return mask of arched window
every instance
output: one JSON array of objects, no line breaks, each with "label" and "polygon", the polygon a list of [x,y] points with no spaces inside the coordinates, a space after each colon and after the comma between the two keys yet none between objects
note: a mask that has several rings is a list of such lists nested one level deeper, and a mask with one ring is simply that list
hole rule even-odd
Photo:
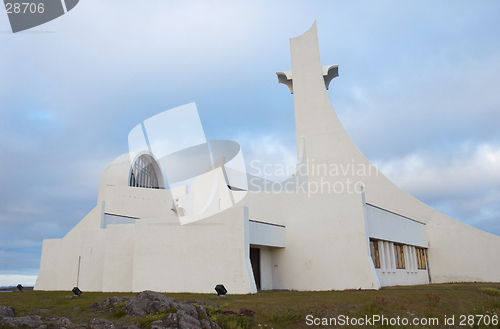
[{"label": "arched window", "polygon": [[151,188],[158,189],[159,187],[158,177],[155,169],[153,163],[154,160],[148,155],[140,155],[133,164],[129,179],[129,186],[134,187]]}]

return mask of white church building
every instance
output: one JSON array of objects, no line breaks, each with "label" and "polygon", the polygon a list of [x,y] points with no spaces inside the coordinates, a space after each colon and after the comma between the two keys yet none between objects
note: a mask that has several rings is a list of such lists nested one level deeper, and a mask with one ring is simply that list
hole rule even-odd
[{"label": "white church building", "polygon": [[[228,141],[204,141],[201,137],[181,147],[168,146],[170,151],[162,151],[154,136],[160,123],[195,115],[193,103],[151,118],[134,128],[129,136],[130,153],[118,157],[105,170],[100,181],[97,204],[64,238],[44,240],[40,270],[34,290],[70,290],[76,285],[83,291],[128,292],[143,291],[213,293],[216,284],[223,284],[229,293],[242,294],[274,289],[314,290],[377,289],[384,286],[476,281],[500,282],[500,238],[457,221],[429,207],[394,185],[368,161],[353,143],[337,118],[326,91],[331,80],[338,75],[338,66],[321,66],[315,23],[306,33],[290,40],[292,70],[278,73],[278,80],[289,87],[294,99],[298,159],[295,172],[287,181],[277,184],[246,174],[239,144]],[[192,178],[186,185],[176,184],[188,180]],[[199,125],[195,119],[190,127]]]}]

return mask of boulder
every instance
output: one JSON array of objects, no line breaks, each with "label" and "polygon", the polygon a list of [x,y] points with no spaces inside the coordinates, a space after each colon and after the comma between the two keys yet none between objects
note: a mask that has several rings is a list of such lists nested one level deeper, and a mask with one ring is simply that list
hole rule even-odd
[{"label": "boulder", "polygon": [[204,307],[200,305],[195,305],[196,309],[198,313],[198,317],[200,320],[203,319],[208,319],[208,315],[206,311],[205,307]]},{"label": "boulder", "polygon": [[137,294],[135,298],[129,299],[126,306],[123,309],[129,316],[139,316],[143,317],[154,313],[163,312],[169,310],[174,311],[168,314],[161,320],[152,322],[151,329],[173,328],[200,329],[211,329],[220,328],[217,324],[208,320],[208,316],[204,307],[200,305],[195,306],[185,303],[176,302],[169,297],[153,291],[144,291]]},{"label": "boulder", "polygon": [[102,319],[97,318],[93,318],[95,319],[90,320],[90,329],[114,329],[116,328],[114,324],[110,321]]},{"label": "boulder", "polygon": [[93,303],[90,308],[92,310],[95,312],[112,312],[114,306],[115,306],[122,303],[122,302],[127,301],[127,302],[131,299],[128,297],[111,297],[113,298],[109,298],[105,299],[102,303],[97,302]]},{"label": "boulder", "polygon": [[8,327],[17,328],[22,327],[37,328],[43,325],[44,324],[40,316],[36,315],[31,315],[33,316],[15,317],[5,317],[1,319],[0,320],[0,327]]},{"label": "boulder", "polygon": [[13,307],[9,306],[0,306],[0,319],[4,317],[14,317],[14,311],[15,311]]},{"label": "boulder", "polygon": [[52,317],[45,322],[52,327],[65,328],[70,329],[74,329],[72,328],[76,327],[69,319],[62,317]]},{"label": "boulder", "polygon": [[135,298],[130,299],[127,304],[123,309],[128,315],[133,316],[141,316],[143,317],[153,313],[162,312],[171,309],[176,308],[176,303],[169,297],[156,292],[150,291],[144,291],[137,294]]},{"label": "boulder", "polygon": [[86,329],[89,327],[86,325],[74,324],[68,319],[63,317],[59,317],[55,316],[56,317],[52,317],[45,321],[45,324],[50,328],[57,328],[76,329]]},{"label": "boulder", "polygon": [[173,313],[169,314],[161,320],[152,322],[150,329],[168,329],[172,328],[185,329],[220,329],[221,327],[216,324],[205,319],[199,320],[185,313],[179,312],[181,313]]},{"label": "boulder", "polygon": [[174,306],[175,309],[177,309],[177,313],[180,314],[180,313],[185,314],[191,317],[198,319],[199,317],[199,315],[196,307],[192,305],[181,303],[174,302],[173,306]]}]

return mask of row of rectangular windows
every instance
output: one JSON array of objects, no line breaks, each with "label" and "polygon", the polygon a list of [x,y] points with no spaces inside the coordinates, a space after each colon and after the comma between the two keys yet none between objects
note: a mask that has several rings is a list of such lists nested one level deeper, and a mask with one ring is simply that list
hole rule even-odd
[{"label": "row of rectangular windows", "polygon": [[[385,272],[386,269],[390,271],[391,267],[395,267],[397,269],[404,269],[408,266],[412,271],[415,267],[423,270],[427,269],[426,253],[426,249],[412,246],[395,243],[372,239],[370,239],[370,250],[373,263],[375,268],[381,268],[382,263],[382,268]],[[404,261],[408,259],[408,264]]]}]

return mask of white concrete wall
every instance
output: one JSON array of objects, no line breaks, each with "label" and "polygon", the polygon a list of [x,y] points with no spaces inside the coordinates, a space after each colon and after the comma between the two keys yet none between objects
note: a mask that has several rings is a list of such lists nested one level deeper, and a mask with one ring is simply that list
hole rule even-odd
[{"label": "white concrete wall", "polygon": [[[83,291],[102,291],[105,246],[106,240],[106,230],[96,229],[82,231],[81,251],[80,254],[81,256],[79,282],[79,288]],[[76,286],[76,276],[75,278],[75,282],[74,286]]]},{"label": "white concrete wall", "polygon": [[272,267],[273,267],[272,260],[272,252],[274,248],[266,247],[259,247],[260,251],[260,255],[261,285],[261,290],[272,290],[273,286]]},{"label": "white concrete wall", "polygon": [[469,282],[473,281],[484,282],[500,282],[500,237],[477,229],[455,220],[436,211],[427,223],[427,230],[429,242],[428,257],[430,275],[433,283],[452,282]]},{"label": "white concrete wall", "polygon": [[250,244],[256,245],[278,247],[285,247],[285,227],[280,225],[271,223],[259,222],[255,220],[250,220],[249,226],[250,234]]},{"label": "white concrete wall", "polygon": [[105,186],[99,193],[98,206],[105,200],[105,213],[141,218],[176,216],[172,209],[172,200],[171,192],[168,190],[141,188],[124,186]]},{"label": "white concrete wall", "polygon": [[369,237],[378,239],[427,248],[427,234],[425,224],[412,220],[391,212],[367,204],[366,207],[368,230]]},{"label": "white concrete wall", "polygon": [[132,291],[134,255],[135,229],[135,224],[126,224],[122,225],[109,225],[106,230],[103,276],[103,280],[102,291],[117,292],[128,292]]},{"label": "white concrete wall", "polygon": [[192,292],[213,293],[216,284],[223,284],[230,293],[248,293],[256,291],[253,276],[249,278],[249,238],[245,236],[245,224],[248,228],[248,211],[241,207],[235,207],[199,221],[182,226],[174,220],[159,220],[151,219],[138,221],[136,225],[136,235],[134,255],[133,283],[132,291],[150,290],[170,292]]},{"label": "white concrete wall", "polygon": [[425,284],[429,283],[428,274],[426,270],[420,270],[417,272],[413,272],[409,273],[404,269],[398,269],[394,272],[386,273],[388,272],[382,273],[381,269],[376,269],[377,274],[379,278],[382,287],[383,286],[410,285]]},{"label": "white concrete wall", "polygon": [[58,254],[61,249],[61,245],[62,239],[44,239],[43,243],[40,267],[39,273],[35,285],[35,290],[59,290],[58,278],[59,260]]},{"label": "white concrete wall", "polygon": [[[367,247],[362,201],[360,195],[355,194],[327,195],[318,195],[310,196],[306,193],[289,193],[272,194],[274,201],[267,204],[270,214],[276,207],[282,211],[281,216],[286,219],[286,248],[280,248],[273,250],[272,265],[273,289],[316,290],[349,289],[363,288],[368,289],[377,288],[376,278],[371,269],[371,261],[367,252]],[[270,196],[262,192],[262,199]]]},{"label": "white concrete wall", "polygon": [[88,229],[96,229],[100,227],[101,217],[100,212],[102,207],[95,208],[76,225],[63,239],[44,240],[44,246],[42,250],[42,257],[40,270],[34,290],[70,290],[76,286],[77,281],[79,256],[81,256],[83,241],[83,232]]}]

